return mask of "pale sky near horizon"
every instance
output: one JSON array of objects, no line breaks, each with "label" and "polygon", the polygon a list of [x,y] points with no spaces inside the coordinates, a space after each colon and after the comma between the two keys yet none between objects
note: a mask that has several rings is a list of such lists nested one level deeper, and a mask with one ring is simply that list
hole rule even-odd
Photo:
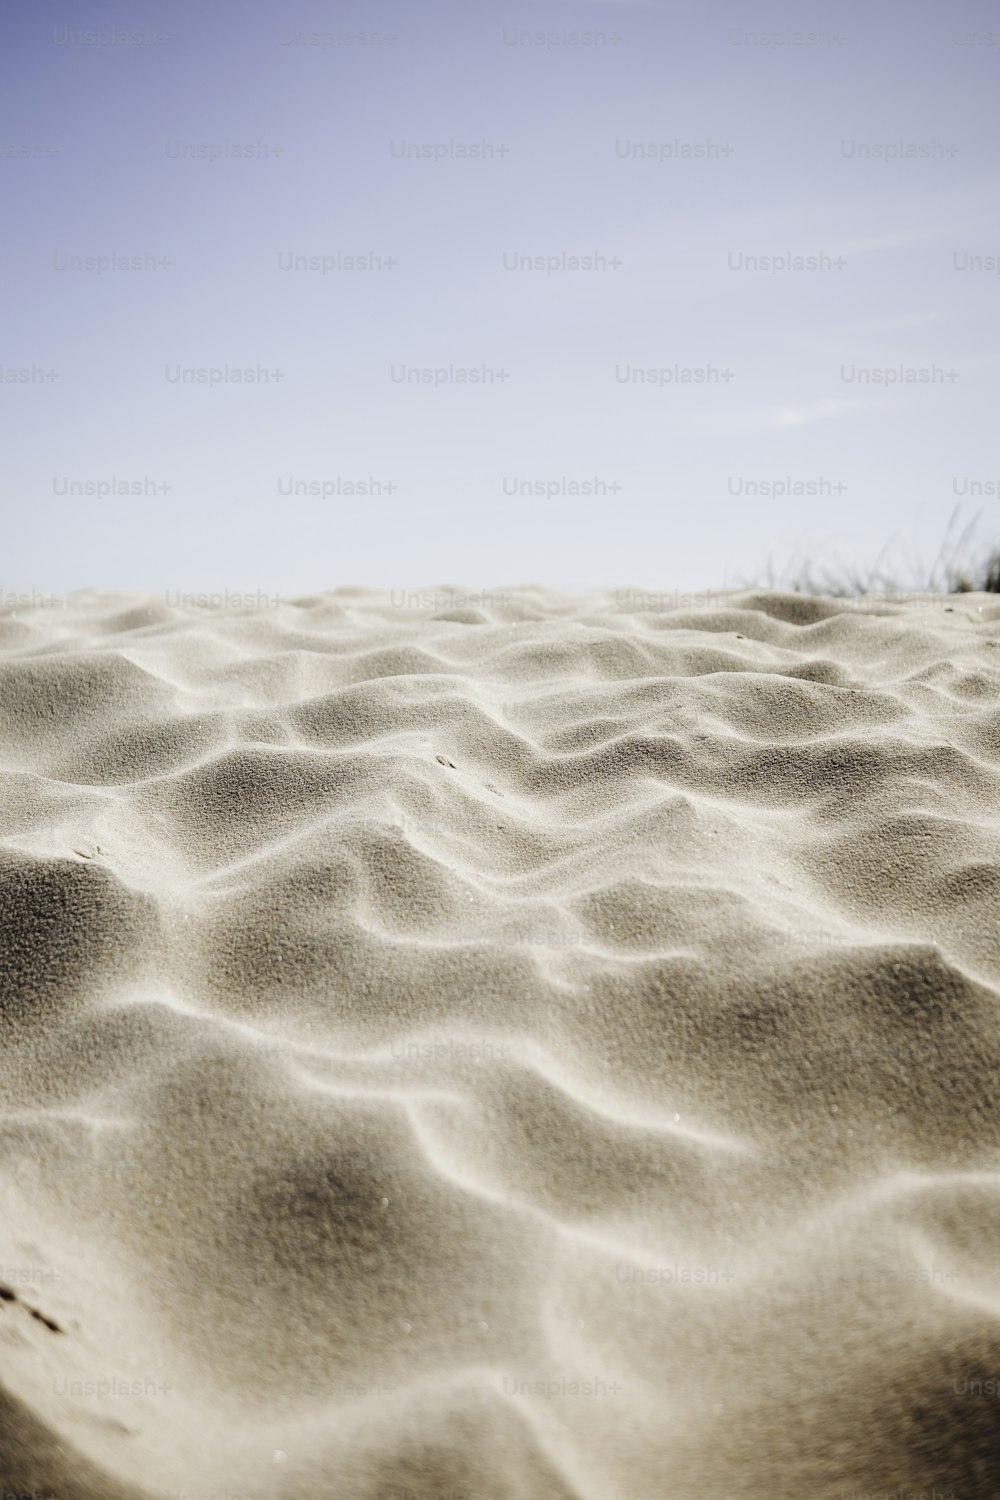
[{"label": "pale sky near horizon", "polygon": [[288,596],[343,584],[691,588],[730,586],[801,557],[870,561],[893,535],[901,561],[930,562],[956,505],[986,540],[998,536],[1000,169],[997,164],[1000,15],[986,0],[848,4],[547,0],[505,5],[382,0],[349,5],[251,0],[142,0],[120,5],[14,0],[0,14],[0,165],[8,223],[0,247],[7,307],[0,355],[4,521],[0,590],[62,593],[78,587],[260,591]]}]

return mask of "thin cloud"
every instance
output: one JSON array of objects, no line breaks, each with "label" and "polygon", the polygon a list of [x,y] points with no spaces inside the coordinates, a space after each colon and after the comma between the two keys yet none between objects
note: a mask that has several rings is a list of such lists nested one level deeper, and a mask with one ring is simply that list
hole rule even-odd
[{"label": "thin cloud", "polygon": [[846,398],[826,398],[811,403],[743,409],[719,414],[712,414],[703,410],[688,418],[689,427],[702,433],[725,437],[752,437],[764,434],[795,431],[822,422],[835,420],[869,410],[869,404]]},{"label": "thin cloud", "polygon": [[775,409],[770,413],[771,425],[777,428],[797,428],[849,414],[859,409],[860,403],[833,398],[829,398],[810,404]]},{"label": "thin cloud", "polygon": [[845,323],[838,323],[832,333],[823,331],[813,334],[799,334],[794,336],[793,343],[798,348],[829,357],[856,358],[862,353],[890,350],[898,351],[897,337],[940,324],[945,315],[937,310],[913,312],[878,318],[860,319]]},{"label": "thin cloud", "polygon": [[881,252],[920,244],[947,236],[953,238],[956,234],[973,232],[975,225],[957,226],[950,224],[943,224],[934,227],[897,231],[855,240],[840,241],[831,253],[847,256],[856,256]]}]

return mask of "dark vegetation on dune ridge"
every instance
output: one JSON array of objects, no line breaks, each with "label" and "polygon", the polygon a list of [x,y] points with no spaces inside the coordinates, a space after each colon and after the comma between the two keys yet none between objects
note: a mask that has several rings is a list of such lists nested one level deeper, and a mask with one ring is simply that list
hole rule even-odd
[{"label": "dark vegetation on dune ridge", "polygon": [[785,588],[797,592],[841,598],[875,596],[894,598],[920,594],[957,594],[975,591],[1000,593],[1000,544],[978,544],[974,535],[979,519],[978,515],[956,535],[955,530],[959,507],[950,518],[938,555],[929,569],[918,563],[910,566],[908,583],[888,559],[899,538],[891,538],[871,566],[834,561],[817,566],[814,562],[794,560],[790,567],[779,572],[769,563],[765,579],[756,578],[749,583],[751,587]]}]

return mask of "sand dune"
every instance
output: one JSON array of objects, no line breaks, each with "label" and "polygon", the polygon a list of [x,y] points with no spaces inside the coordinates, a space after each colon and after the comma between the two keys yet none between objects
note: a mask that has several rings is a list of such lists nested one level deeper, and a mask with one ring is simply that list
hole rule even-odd
[{"label": "sand dune", "polygon": [[77,593],[61,607],[0,612],[0,1491],[71,1500],[864,1500],[896,1492],[995,1500],[1000,1486],[1000,600],[986,594],[852,602],[756,591],[685,602],[627,591],[582,597],[523,587],[490,597],[341,590],[258,610],[204,608],[137,595]]}]

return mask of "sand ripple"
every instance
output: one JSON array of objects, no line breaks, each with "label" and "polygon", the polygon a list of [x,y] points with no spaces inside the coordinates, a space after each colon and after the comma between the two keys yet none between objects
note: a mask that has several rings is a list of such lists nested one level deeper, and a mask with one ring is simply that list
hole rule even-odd
[{"label": "sand ripple", "polygon": [[929,1493],[984,1500],[1000,1495],[1000,841],[1000,603],[988,595],[865,604],[757,591],[686,612],[612,594],[572,597],[525,587],[480,607],[402,608],[393,595],[349,588],[256,612],[185,608],[137,595],[77,594],[62,608],[0,613],[0,1490],[72,1500],[763,1500]]}]

